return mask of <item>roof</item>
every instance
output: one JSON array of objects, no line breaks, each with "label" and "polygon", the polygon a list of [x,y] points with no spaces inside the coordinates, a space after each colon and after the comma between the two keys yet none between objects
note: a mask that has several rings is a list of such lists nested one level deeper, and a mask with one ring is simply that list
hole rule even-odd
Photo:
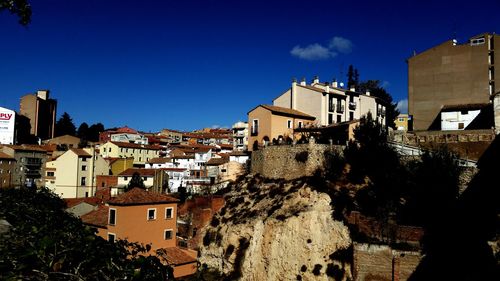
[{"label": "roof", "polygon": [[228,154],[231,156],[249,156],[248,153],[247,153],[243,151],[234,151]]},{"label": "roof", "polygon": [[161,158],[157,157],[159,158],[153,158],[148,161],[149,164],[161,164],[170,162],[173,160],[170,158],[164,158],[166,157]]},{"label": "roof", "polygon": [[110,205],[126,206],[129,205],[142,205],[157,204],[176,203],[180,201],[173,197],[164,194],[146,191],[147,190],[140,188],[136,187],[132,189],[113,198],[107,202]]},{"label": "roof", "polygon": [[482,109],[490,105],[489,103],[478,103],[474,104],[467,104],[449,105],[445,105],[443,106],[441,111],[452,111],[471,110],[475,110]]},{"label": "roof", "polygon": [[233,145],[231,144],[218,144],[221,148],[230,149],[232,150],[233,149]]},{"label": "roof", "polygon": [[158,170],[157,169],[153,169],[135,168],[129,168],[119,174],[118,176],[132,176],[133,174],[137,172],[138,173],[143,177],[148,176],[154,176]]},{"label": "roof", "polygon": [[67,208],[70,208],[75,206],[83,202],[96,206],[103,202],[101,198],[93,197],[87,197],[85,198],[65,198],[64,200],[66,203]]},{"label": "roof", "polygon": [[168,248],[163,248],[166,252],[166,258],[169,264],[178,266],[181,265],[191,263],[195,263],[197,259],[193,257],[188,254],[183,250],[177,247],[170,247]]},{"label": "roof", "polygon": [[0,151],[0,159],[4,159],[15,160],[15,158],[7,154]]},{"label": "roof", "polygon": [[30,151],[47,152],[42,146],[36,145],[23,144],[21,145],[5,145],[3,146],[9,147],[17,151]]},{"label": "roof", "polygon": [[228,162],[229,162],[227,158],[211,158],[211,159],[207,161],[206,165],[209,166],[216,166],[224,164]]},{"label": "roof", "polygon": [[145,145],[132,143],[122,142],[115,142],[111,141],[109,142],[116,145],[119,147],[126,148],[141,149],[160,150],[161,148],[160,146],[150,145]]},{"label": "roof", "polygon": [[160,168],[160,170],[165,171],[173,171],[182,172],[187,170],[187,168]]},{"label": "roof", "polygon": [[85,151],[86,150],[73,148],[71,149],[70,150],[80,157],[90,157],[92,156]]},{"label": "roof", "polygon": [[250,111],[250,112],[254,110],[259,107],[262,107],[268,110],[277,115],[282,115],[295,117],[299,117],[304,119],[315,120],[315,117],[302,112],[297,110],[282,107],[270,105],[259,105]]},{"label": "roof", "polygon": [[97,227],[103,228],[107,228],[108,220],[109,207],[104,205],[99,205],[99,207],[95,210],[83,215],[80,217],[83,222],[83,223]]}]

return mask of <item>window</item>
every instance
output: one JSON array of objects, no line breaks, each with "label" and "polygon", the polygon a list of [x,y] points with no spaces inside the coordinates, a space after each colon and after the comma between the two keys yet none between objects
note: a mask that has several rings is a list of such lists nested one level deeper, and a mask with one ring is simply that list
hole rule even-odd
[{"label": "window", "polygon": [[458,123],[458,129],[464,129],[464,123]]},{"label": "window", "polygon": [[110,208],[109,211],[108,221],[109,225],[115,225],[116,223],[116,209]]},{"label": "window", "polygon": [[109,241],[114,243],[116,239],[116,235],[112,233],[108,233],[108,241]]},{"label": "window", "polygon": [[47,172],[47,176],[49,177],[53,177],[54,176],[54,172]]},{"label": "window", "polygon": [[354,120],[354,113],[353,112],[349,112],[349,119],[350,121]]},{"label": "window", "polygon": [[84,157],[83,156],[82,161],[86,162],[88,158],[89,157]]},{"label": "window", "polygon": [[105,187],[105,182],[102,182],[101,185],[103,187]]},{"label": "window", "polygon": [[120,152],[123,152],[123,148],[120,148]]},{"label": "window", "polygon": [[103,150],[103,152],[106,152],[106,147],[104,147]]},{"label": "window", "polygon": [[82,186],[86,185],[86,177],[82,177],[81,180],[81,184]]},{"label": "window", "polygon": [[298,128],[302,128],[303,126],[303,122],[302,121],[298,121]]},{"label": "window", "polygon": [[155,220],[156,218],[156,208],[149,208],[147,211],[147,219],[150,220]]},{"label": "window", "polygon": [[86,165],[82,165],[82,171],[86,171],[87,170],[87,166]]},{"label": "window", "polygon": [[342,121],[342,115],[337,115],[337,123],[343,122]]},{"label": "window", "polygon": [[143,180],[146,181],[147,181],[147,177],[143,177]]},{"label": "window", "polygon": [[258,135],[259,127],[259,120],[257,119],[253,119],[252,124],[252,134],[254,135]]},{"label": "window", "polygon": [[109,148],[109,152],[113,151],[111,150],[113,149]]},{"label": "window", "polygon": [[287,128],[291,129],[292,127],[292,120],[287,120]]},{"label": "window", "polygon": [[126,175],[124,178],[125,181],[129,179],[128,178]]},{"label": "window", "polygon": [[167,207],[169,208],[165,208],[165,219],[172,219],[173,217],[173,208],[171,207]]},{"label": "window", "polygon": [[334,115],[330,113],[328,116],[328,124],[333,124],[333,117]]},{"label": "window", "polygon": [[462,110],[461,113],[463,115],[467,115],[468,114],[468,110]]},{"label": "window", "polygon": [[400,122],[404,122],[404,118],[398,118],[399,123]]},{"label": "window", "polygon": [[168,229],[164,231],[164,239],[167,240],[171,240],[173,237],[173,230],[169,229]]}]

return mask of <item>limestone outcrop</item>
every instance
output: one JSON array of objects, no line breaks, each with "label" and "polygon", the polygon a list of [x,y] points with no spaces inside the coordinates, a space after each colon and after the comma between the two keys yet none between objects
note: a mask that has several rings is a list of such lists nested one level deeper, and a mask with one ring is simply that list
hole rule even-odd
[{"label": "limestone outcrop", "polygon": [[352,244],[348,229],[342,222],[333,219],[330,198],[327,194],[313,190],[305,180],[286,181],[266,181],[254,176],[248,176],[231,187],[230,191],[225,195],[226,204],[204,230],[203,245],[200,250],[201,254],[199,261],[208,268],[214,269],[222,273],[231,280],[345,280],[352,279],[350,267],[352,259],[349,255],[349,248]]}]

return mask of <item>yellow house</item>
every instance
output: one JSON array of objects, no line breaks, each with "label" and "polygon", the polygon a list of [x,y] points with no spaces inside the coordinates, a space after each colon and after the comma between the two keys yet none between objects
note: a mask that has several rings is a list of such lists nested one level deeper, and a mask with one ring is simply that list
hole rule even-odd
[{"label": "yellow house", "polygon": [[113,142],[109,141],[99,147],[99,154],[105,158],[122,158],[133,157],[135,166],[143,166],[151,159],[159,157],[161,147],[159,146],[138,144],[133,143],[119,142]]},{"label": "yellow house", "polygon": [[109,172],[109,167],[107,163],[101,156],[96,154],[93,148],[78,149],[74,148],[67,151],[53,160],[46,163],[46,166],[44,178],[46,187],[63,198],[76,198],[93,196],[96,189],[96,175],[107,175]]},{"label": "yellow house", "polygon": [[270,105],[260,105],[248,112],[248,121],[250,128],[249,145],[248,150],[251,151],[255,150],[259,146],[265,145],[271,141],[284,140],[288,138],[293,138],[295,128],[301,128],[313,124],[315,120],[315,117],[293,109]]},{"label": "yellow house", "polygon": [[395,125],[397,130],[404,131],[408,131],[409,125],[409,121],[410,119],[408,114],[399,114],[395,121]]},{"label": "yellow house", "polygon": [[108,162],[110,171],[109,172],[110,175],[117,175],[128,169],[133,167],[134,159],[133,157],[130,157],[126,158],[106,158],[104,159]]}]

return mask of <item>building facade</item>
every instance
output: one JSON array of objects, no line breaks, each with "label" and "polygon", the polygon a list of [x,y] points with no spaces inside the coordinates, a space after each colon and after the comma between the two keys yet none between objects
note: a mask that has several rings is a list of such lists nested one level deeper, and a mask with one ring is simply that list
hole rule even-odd
[{"label": "building facade", "polygon": [[16,162],[15,158],[7,154],[0,151],[0,188],[14,187],[13,180],[14,182],[14,177],[13,177],[16,166]]},{"label": "building facade", "polygon": [[440,113],[443,106],[457,106],[489,103],[494,94],[500,92],[500,71],[495,71],[495,51],[500,45],[500,35],[486,33],[470,38],[466,43],[460,44],[455,40],[450,40],[413,56],[408,59],[408,107],[409,113],[413,118],[413,130],[439,130],[441,121]]},{"label": "building facade", "polygon": [[267,105],[260,105],[248,112],[248,120],[250,127],[249,145],[248,150],[252,151],[256,149],[260,146],[266,145],[273,141],[273,142],[293,138],[295,128],[300,128],[312,125],[316,118],[312,116],[297,110],[276,106]]},{"label": "building facade", "polygon": [[308,85],[304,79],[298,84],[294,79],[290,88],[282,94],[273,100],[273,105],[285,108],[296,110],[309,115],[315,117],[317,126],[325,126],[348,121],[358,120],[363,116],[371,112],[374,119],[385,126],[386,122],[385,114],[386,108],[386,102],[376,97],[371,96],[369,92],[363,93],[356,92],[354,88],[350,89],[339,88],[337,82],[327,83],[329,82],[321,83],[317,77]]},{"label": "building facade", "polygon": [[35,136],[40,138],[43,140],[55,137],[55,129],[57,105],[57,101],[50,98],[48,90],[40,90],[35,94],[29,94],[22,97],[20,104],[20,114],[29,118],[31,127],[30,133]]},{"label": "building facade", "polygon": [[241,121],[234,124],[233,124],[232,128],[233,148],[234,150],[243,151],[247,150],[248,144],[248,123],[246,122],[241,122]]},{"label": "building facade", "polygon": [[6,108],[0,107],[0,144],[14,144],[15,138],[15,121],[16,115],[15,111]]},{"label": "building facade", "polygon": [[147,162],[151,159],[159,157],[161,148],[162,147],[156,146],[139,144],[122,142],[113,142],[109,141],[99,147],[99,154],[105,158],[127,158],[131,157],[134,158],[134,166],[140,167],[144,167]]}]

